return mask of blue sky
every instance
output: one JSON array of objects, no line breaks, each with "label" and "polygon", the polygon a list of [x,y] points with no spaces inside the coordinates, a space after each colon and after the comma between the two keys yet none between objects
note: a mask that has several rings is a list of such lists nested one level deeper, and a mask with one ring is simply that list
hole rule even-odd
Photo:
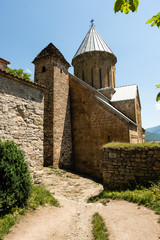
[{"label": "blue sky", "polygon": [[[32,72],[32,80],[34,77],[34,66],[31,62],[39,52],[51,42],[60,50],[68,62],[71,63],[71,60],[89,29],[91,19],[95,19],[95,28],[99,33],[117,57],[118,61],[116,65],[116,78],[117,86],[133,84],[134,83],[138,84],[142,108],[142,122],[144,128],[160,125],[160,104],[156,103],[155,99],[158,92],[155,85],[160,83],[160,29],[146,25],[146,21],[160,10],[159,0],[140,0],[140,5],[137,13],[131,13],[127,15],[119,13],[114,14],[113,9],[114,0],[60,0],[6,0],[1,2],[1,6],[0,23],[1,27],[0,36],[0,57],[5,59],[11,62],[10,68],[22,68],[28,72]],[[74,73],[71,67],[69,72]]]}]

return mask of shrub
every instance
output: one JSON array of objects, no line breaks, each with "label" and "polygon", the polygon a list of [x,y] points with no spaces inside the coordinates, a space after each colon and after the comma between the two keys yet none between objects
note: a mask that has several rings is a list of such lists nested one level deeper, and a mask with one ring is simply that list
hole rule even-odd
[{"label": "shrub", "polygon": [[9,141],[3,142],[0,139],[0,213],[3,214],[1,213],[9,212],[13,207],[25,205],[26,201],[30,195],[31,189],[31,180],[30,175],[28,170],[28,166],[24,159],[24,156],[22,152],[19,148],[13,141]]}]

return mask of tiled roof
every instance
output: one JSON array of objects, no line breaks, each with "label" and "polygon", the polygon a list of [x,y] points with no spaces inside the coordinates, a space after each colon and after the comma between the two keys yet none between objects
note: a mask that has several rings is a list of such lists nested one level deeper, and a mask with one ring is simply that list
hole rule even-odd
[{"label": "tiled roof", "polygon": [[0,58],[0,62],[2,62],[6,64],[10,64],[10,62],[2,58]]},{"label": "tiled roof", "polygon": [[118,101],[131,100],[136,98],[137,89],[137,85],[127,85],[129,86],[125,86],[114,88],[115,92],[116,91],[113,96],[111,100],[113,102]]},{"label": "tiled roof", "polygon": [[0,70],[0,74],[13,79],[21,82],[25,84],[26,84],[36,87],[45,89],[47,88],[43,85],[33,82],[23,78],[21,78],[10,73],[8,73],[5,71],[1,69]]},{"label": "tiled roof", "polygon": [[113,54],[111,50],[99,34],[96,30],[94,26],[92,25],[90,29],[84,39],[77,51],[73,58],[73,59],[77,56],[86,52],[95,51],[102,51],[106,52],[111,53]]},{"label": "tiled roof", "polygon": [[51,56],[55,56],[59,58],[65,65],[66,63],[69,68],[70,66],[70,65],[66,60],[60,51],[51,43],[41,51],[36,57],[33,61],[33,63],[37,60],[44,57]]}]

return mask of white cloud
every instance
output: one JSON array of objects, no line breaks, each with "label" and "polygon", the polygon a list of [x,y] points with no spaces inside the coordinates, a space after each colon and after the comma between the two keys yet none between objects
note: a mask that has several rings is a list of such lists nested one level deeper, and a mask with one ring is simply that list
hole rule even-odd
[{"label": "white cloud", "polygon": [[157,110],[160,110],[160,103],[156,103],[155,106]]},{"label": "white cloud", "polygon": [[28,69],[25,71],[29,74],[32,74],[32,71],[29,69]]}]

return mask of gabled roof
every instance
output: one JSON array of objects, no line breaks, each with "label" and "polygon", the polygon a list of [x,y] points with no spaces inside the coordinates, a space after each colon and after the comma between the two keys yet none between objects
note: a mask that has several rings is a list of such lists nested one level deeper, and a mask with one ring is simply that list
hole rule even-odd
[{"label": "gabled roof", "polygon": [[92,25],[90,29],[84,39],[77,51],[73,58],[73,59],[77,56],[86,52],[95,51],[102,51],[107,52],[113,54],[111,50],[105,42],[100,35],[96,30],[94,26]]},{"label": "gabled roof", "polygon": [[113,102],[120,101],[131,100],[136,98],[137,90],[137,85],[128,85],[130,86],[125,86],[114,88],[115,92],[113,96],[112,97],[111,101]]},{"label": "gabled roof", "polygon": [[66,60],[60,51],[51,43],[41,51],[36,57],[33,61],[33,63],[37,60],[42,58],[45,57],[50,56],[54,56],[60,59],[63,63],[67,65],[67,67],[70,67],[70,65]]}]

